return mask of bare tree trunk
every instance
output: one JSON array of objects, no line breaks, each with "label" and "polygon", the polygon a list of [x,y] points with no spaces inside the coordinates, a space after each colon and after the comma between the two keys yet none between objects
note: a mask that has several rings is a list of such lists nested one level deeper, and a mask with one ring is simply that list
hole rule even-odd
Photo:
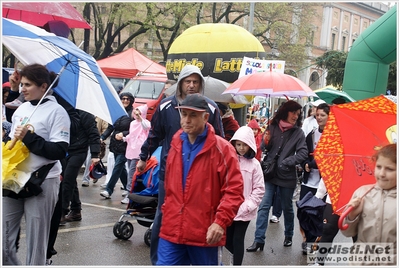
[{"label": "bare tree trunk", "polygon": [[[91,29],[85,29],[84,32],[84,43],[83,50],[87,53],[89,54],[90,40],[90,33]],[[83,16],[88,23],[90,24],[90,6],[89,4],[85,4],[83,12]]]}]

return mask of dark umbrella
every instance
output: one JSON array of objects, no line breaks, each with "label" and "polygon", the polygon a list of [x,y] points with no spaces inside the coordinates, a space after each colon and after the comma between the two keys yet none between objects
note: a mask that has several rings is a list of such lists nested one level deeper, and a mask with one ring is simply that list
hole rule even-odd
[{"label": "dark umbrella", "polygon": [[300,223],[300,227],[304,230],[317,237],[319,237],[322,235],[323,227],[323,215],[324,209],[326,205],[324,201],[314,196],[312,192],[308,192],[302,199],[296,202],[298,208],[297,217]]}]

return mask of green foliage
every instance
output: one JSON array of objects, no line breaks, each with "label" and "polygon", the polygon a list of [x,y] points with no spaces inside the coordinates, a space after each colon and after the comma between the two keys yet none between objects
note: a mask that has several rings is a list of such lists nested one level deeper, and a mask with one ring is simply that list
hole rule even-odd
[{"label": "green foliage", "polygon": [[341,51],[337,51],[331,50],[333,51],[328,51],[321,56],[316,59],[316,65],[321,68],[326,69],[328,72],[326,79],[327,84],[330,84],[336,87],[340,90],[342,90],[343,79],[344,77],[345,65],[348,53]]},{"label": "green foliage", "polygon": [[391,94],[396,96],[397,92],[397,63],[396,61],[390,65],[388,81],[387,89],[391,91]]}]

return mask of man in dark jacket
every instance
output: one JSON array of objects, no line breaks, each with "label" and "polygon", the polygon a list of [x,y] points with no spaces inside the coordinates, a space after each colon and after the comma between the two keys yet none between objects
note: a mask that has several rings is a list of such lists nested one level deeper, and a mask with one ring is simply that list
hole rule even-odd
[{"label": "man in dark jacket", "polygon": [[[163,99],[154,114],[151,121],[151,129],[148,136],[141,149],[140,159],[137,165],[137,170],[140,172],[144,171],[147,161],[155,150],[162,145],[160,170],[159,175],[159,183],[158,206],[152,229],[151,238],[151,245],[150,252],[152,265],[155,265],[157,260],[157,252],[159,236],[159,232],[162,216],[161,207],[164,201],[164,179],[166,160],[172,138],[175,133],[181,128],[180,123],[180,116],[179,111],[175,108],[185,99],[188,94],[198,93],[203,94],[204,90],[204,78],[199,68],[192,65],[186,65],[180,72],[177,84],[175,95]],[[209,120],[208,121],[214,128],[216,134],[224,137],[223,127],[218,107],[215,102],[206,97],[205,98],[208,103]]]},{"label": "man in dark jacket", "polygon": [[119,95],[123,105],[128,115],[125,115],[116,120],[116,122],[108,127],[101,136],[101,141],[103,141],[111,135],[109,149],[114,155],[115,162],[110,179],[107,185],[105,190],[99,194],[107,199],[111,198],[115,185],[119,178],[123,185],[125,191],[124,193],[126,196],[128,192],[126,188],[127,180],[127,171],[125,166],[127,159],[125,155],[126,149],[127,144],[123,141],[123,137],[126,137],[129,133],[130,124],[133,118],[131,115],[135,99],[131,93],[127,92],[124,92]]},{"label": "man in dark jacket", "polygon": [[65,222],[78,221],[82,220],[81,211],[81,204],[79,196],[79,191],[77,185],[77,177],[82,166],[87,156],[88,148],[90,147],[92,163],[96,164],[99,162],[100,142],[100,136],[98,132],[94,115],[81,110],[76,110],[79,118],[79,127],[75,129],[71,123],[71,129],[70,144],[68,148],[68,152],[63,170],[62,193],[62,207],[63,213],[61,219],[61,224],[65,224]]}]

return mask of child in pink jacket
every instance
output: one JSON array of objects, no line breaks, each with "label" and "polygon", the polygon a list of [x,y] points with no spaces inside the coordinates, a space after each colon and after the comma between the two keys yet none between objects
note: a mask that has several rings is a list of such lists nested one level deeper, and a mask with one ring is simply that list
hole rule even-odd
[{"label": "child in pink jacket", "polygon": [[[141,105],[134,109],[131,116],[135,119],[130,123],[129,134],[122,140],[127,143],[126,151],[125,155],[127,159],[127,163],[129,168],[128,175],[128,179],[126,188],[130,191],[132,186],[132,178],[135,171],[137,163],[139,159],[139,155],[141,151],[141,147],[147,138],[151,125],[150,121],[146,119],[148,107],[147,105]],[[124,199],[120,202],[123,204],[128,204],[129,200],[127,194]]]},{"label": "child in pink jacket", "polygon": [[255,157],[257,151],[257,147],[252,129],[247,126],[241,126],[235,133],[230,141],[236,150],[240,165],[240,169],[243,177],[244,189],[243,193],[245,200],[241,205],[231,226],[228,227],[226,233],[226,247],[232,254],[232,265],[241,265],[242,263],[244,252],[244,244],[245,234],[250,221],[256,217],[258,207],[263,197],[265,190],[263,174],[260,163]]}]

